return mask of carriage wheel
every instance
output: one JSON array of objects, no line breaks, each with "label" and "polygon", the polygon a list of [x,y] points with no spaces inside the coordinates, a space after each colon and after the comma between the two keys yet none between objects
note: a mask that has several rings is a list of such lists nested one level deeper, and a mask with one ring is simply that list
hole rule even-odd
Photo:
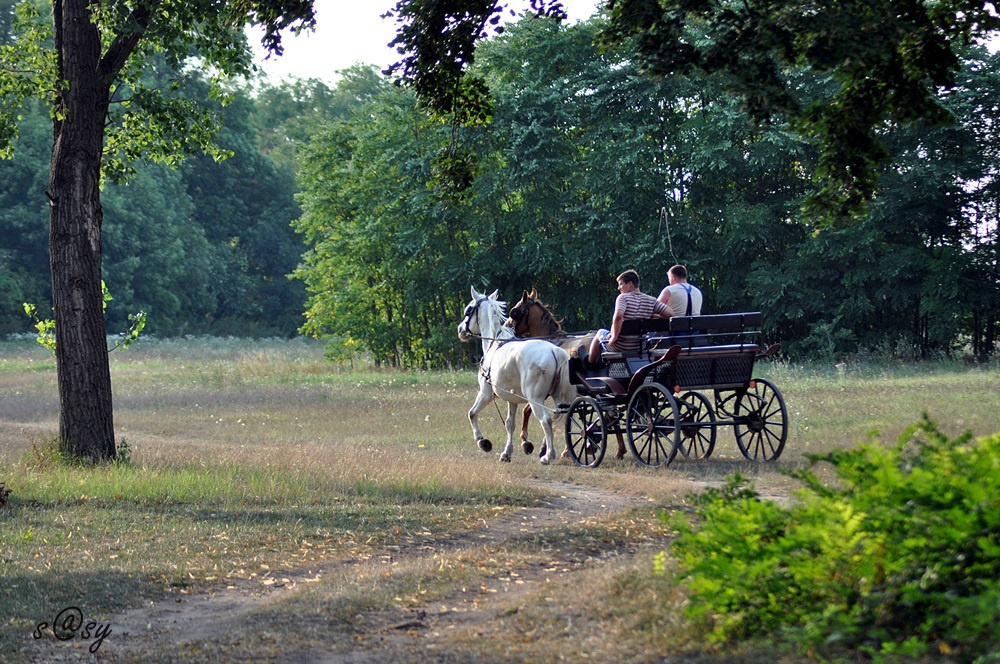
[{"label": "carriage wheel", "polygon": [[565,427],[565,437],[567,449],[573,461],[579,465],[590,467],[597,467],[603,459],[606,449],[606,436],[604,416],[596,400],[590,397],[578,397],[572,403],[567,415]]},{"label": "carriage wheel", "polygon": [[686,393],[678,399],[681,427],[679,450],[687,459],[707,459],[713,452],[717,434],[717,428],[715,416],[710,400],[703,393],[691,391]]},{"label": "carriage wheel", "polygon": [[743,455],[751,461],[769,461],[777,459],[783,450],[787,434],[787,409],[781,393],[775,385],[768,380],[756,378],[745,392],[741,392],[736,404],[734,430],[739,448]]},{"label": "carriage wheel", "polygon": [[677,426],[679,419],[679,412],[676,400],[658,383],[648,383],[640,386],[630,399],[626,415],[626,425],[628,445],[636,459],[643,465],[654,467],[670,464],[676,454],[679,446],[680,430]]}]

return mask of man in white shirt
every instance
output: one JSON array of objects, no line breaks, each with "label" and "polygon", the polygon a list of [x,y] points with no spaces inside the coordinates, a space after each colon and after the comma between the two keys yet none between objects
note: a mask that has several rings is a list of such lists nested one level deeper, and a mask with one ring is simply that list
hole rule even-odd
[{"label": "man in white shirt", "polygon": [[669,317],[678,316],[696,316],[701,315],[703,296],[699,288],[688,283],[687,278],[687,269],[681,265],[674,265],[668,272],[669,285],[662,290],[657,299],[668,306],[669,312]]}]

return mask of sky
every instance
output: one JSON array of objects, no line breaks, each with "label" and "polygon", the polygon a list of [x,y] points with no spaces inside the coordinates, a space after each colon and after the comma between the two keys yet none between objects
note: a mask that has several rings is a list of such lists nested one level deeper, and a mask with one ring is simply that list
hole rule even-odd
[{"label": "sky", "polygon": [[[318,78],[332,85],[337,80],[336,72],[358,63],[373,64],[383,68],[399,60],[399,56],[387,44],[395,37],[395,22],[390,19],[384,20],[379,17],[394,6],[397,0],[315,0],[316,28],[314,32],[297,35],[283,34],[284,55],[265,60],[260,44],[259,32],[251,33],[250,38],[257,54],[257,63],[264,71],[273,85],[289,77]],[[601,0],[561,0],[571,22],[590,18]],[[528,0],[507,0],[508,8],[520,14],[529,6]]]}]

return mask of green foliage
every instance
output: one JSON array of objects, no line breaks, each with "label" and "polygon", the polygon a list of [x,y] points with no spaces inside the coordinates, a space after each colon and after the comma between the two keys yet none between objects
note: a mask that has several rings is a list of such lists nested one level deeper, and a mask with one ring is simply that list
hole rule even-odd
[{"label": "green foliage", "polygon": [[133,449],[126,439],[122,438],[117,444],[117,450],[116,455],[112,461],[114,465],[120,468],[132,468],[132,455]]},{"label": "green foliage", "polygon": [[890,446],[874,438],[853,448],[808,457],[812,463],[829,462],[837,475],[836,483],[823,483],[811,469],[792,472],[806,487],[788,509],[760,498],[739,474],[722,489],[709,491],[701,498],[694,523],[664,515],[680,531],[670,550],[692,595],[688,615],[717,641],[769,640],[800,653],[838,658],[861,652],[882,661],[948,654],[959,662],[985,661],[998,655],[996,636],[1000,612],[1000,433],[974,441],[970,433],[948,438],[926,416]]},{"label": "green foliage", "polygon": [[[440,302],[456,313],[469,284],[499,289],[506,298],[536,286],[570,332],[607,326],[615,274],[629,266],[639,270],[645,292],[657,292],[664,284],[664,271],[675,259],[686,264],[705,296],[705,312],[762,310],[768,337],[791,355],[835,362],[865,349],[894,348],[913,358],[952,353],[968,341],[978,355],[993,352],[1000,329],[1000,283],[997,279],[996,170],[996,92],[1000,58],[978,49],[965,50],[959,90],[940,100],[959,124],[886,129],[881,137],[895,164],[882,173],[883,190],[862,221],[818,233],[801,215],[802,204],[817,191],[811,177],[820,157],[816,147],[798,138],[789,124],[755,125],[721,74],[697,78],[670,76],[654,81],[639,72],[635,44],[624,40],[617,49],[598,50],[594,41],[608,24],[601,18],[569,26],[527,17],[480,45],[470,72],[486,81],[494,99],[487,125],[435,124],[433,117],[400,111],[402,91],[384,92],[380,101],[358,95],[359,116],[346,115],[336,128],[319,134],[302,156],[303,220],[296,226],[315,250],[297,271],[312,294],[306,332],[354,341],[392,362],[397,342],[409,350],[423,341],[409,298],[417,297],[435,313],[422,315],[447,331],[455,322],[440,313]],[[804,101],[828,98],[837,82],[792,69],[788,81]],[[373,306],[363,295],[369,282],[405,294],[403,302]],[[425,228],[444,239],[431,254],[413,250]],[[356,269],[378,267],[376,278]],[[453,358],[437,356],[427,361],[447,364]],[[387,272],[409,277],[384,279]]]},{"label": "green foliage", "polygon": [[[783,116],[800,135],[816,143],[820,154],[814,173],[824,186],[808,200],[807,210],[828,223],[855,220],[877,191],[879,169],[889,158],[881,130],[887,125],[901,125],[918,120],[941,124],[951,119],[937,91],[955,88],[959,44],[987,37],[1000,23],[990,1],[970,0],[924,4],[900,0],[880,0],[875,2],[803,4],[794,0],[770,0],[755,3],[619,0],[613,4],[610,24],[603,37],[608,44],[634,38],[643,70],[654,76],[699,73],[720,76],[727,89],[738,95],[751,115],[762,122]],[[805,98],[788,70],[801,68],[832,81],[826,95]]]},{"label": "green foliage", "polygon": [[462,201],[440,194],[446,188],[440,167],[456,173],[455,163],[438,161],[439,171],[432,170],[433,156],[444,152],[452,140],[451,129],[416,107],[411,92],[389,86],[354,117],[330,125],[303,150],[299,175],[305,189],[299,199],[305,214],[293,224],[310,246],[296,272],[311,293],[303,332],[332,340],[331,355],[342,359],[344,352],[360,344],[377,363],[409,367],[444,366],[457,363],[453,314],[461,305],[458,293],[467,290],[464,262],[468,259],[469,221]]},{"label": "green foliage", "polygon": [[25,313],[33,322],[34,327],[37,332],[36,339],[39,345],[51,351],[54,356],[56,351],[55,332],[55,321],[51,319],[40,319],[38,315],[36,305],[29,303],[23,303],[23,308]]},{"label": "green foliage", "polygon": [[[53,319],[39,319],[36,305],[24,302],[23,307],[26,315],[31,318],[38,334],[36,339],[38,344],[56,354],[56,338],[55,334],[56,324]],[[141,311],[137,313],[128,315],[129,327],[121,333],[119,341],[110,350],[124,351],[137,339],[144,328],[147,320],[147,312]],[[106,311],[108,304],[114,299],[102,280],[103,303]]]},{"label": "green foliage", "polygon": [[51,20],[41,10],[43,3],[27,1],[15,3],[5,2],[0,5],[0,9],[14,15],[9,24],[5,21],[0,27],[6,28],[0,38],[0,159],[11,159],[19,123],[23,118],[22,111],[28,100],[34,97],[50,100],[56,78],[56,64],[55,53],[48,47],[51,43]]},{"label": "green foliage", "polygon": [[[106,182],[102,192],[103,277],[115,297],[106,310],[108,329],[130,328],[129,315],[140,310],[152,312],[146,331],[158,335],[194,333],[247,336],[290,336],[301,324],[305,298],[303,286],[286,278],[300,260],[301,246],[289,223],[301,213],[294,199],[296,187],[291,168],[280,166],[280,155],[264,155],[260,128],[253,116],[258,113],[276,115],[299,112],[293,101],[276,97],[255,100],[244,90],[227,106],[214,108],[222,122],[217,147],[234,156],[219,163],[211,156],[191,157],[181,164],[132,164],[133,173],[126,183]],[[50,271],[48,265],[48,200],[46,195],[53,128],[46,113],[34,103],[25,109],[13,161],[0,161],[0,225],[4,230],[4,247],[0,252],[0,334],[30,330],[20,302],[34,302],[41,311],[51,306]],[[209,85],[195,76],[185,76],[177,94],[207,99]],[[330,90],[317,82],[313,92],[320,104]],[[311,120],[303,114],[296,121],[303,126]],[[284,142],[291,150],[299,134]]]}]

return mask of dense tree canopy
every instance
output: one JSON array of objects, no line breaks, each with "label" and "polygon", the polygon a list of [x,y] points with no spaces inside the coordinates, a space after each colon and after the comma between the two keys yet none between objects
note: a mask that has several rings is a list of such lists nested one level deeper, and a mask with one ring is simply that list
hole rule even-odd
[{"label": "dense tree canopy", "polygon": [[[415,366],[452,363],[451,350],[428,356],[430,335],[414,320],[430,321],[428,331],[448,336],[469,284],[515,298],[523,288],[537,287],[571,331],[606,326],[616,273],[631,266],[640,270],[645,291],[659,291],[674,260],[686,263],[706,295],[706,311],[764,310],[768,331],[794,355],[834,358],[858,350],[924,355],[969,345],[976,353],[994,349],[1000,304],[997,240],[994,82],[998,60],[981,49],[966,50],[953,92],[938,101],[958,122],[949,126],[920,121],[882,134],[891,158],[882,169],[883,185],[868,214],[849,227],[815,234],[799,210],[818,189],[811,176],[823,154],[784,124],[756,124],[721,76],[648,78],[629,44],[602,50],[593,44],[608,27],[602,19],[566,27],[549,20],[525,19],[480,46],[472,72],[493,91],[489,125],[447,126],[420,112],[403,90],[394,89],[315,140],[303,154],[304,216],[298,225],[312,248],[300,272],[311,292],[308,332],[335,335],[341,344],[359,343],[382,361]],[[801,70],[789,74],[797,91],[818,98],[830,87],[829,79]]]},{"label": "dense tree canopy", "polygon": [[[952,89],[934,99],[956,123],[915,122],[885,127],[878,135],[889,157],[880,168],[881,189],[854,225],[816,233],[800,209],[819,189],[812,176],[823,156],[816,145],[776,117],[770,125],[755,122],[725,74],[648,77],[630,40],[611,48],[598,46],[610,23],[599,18],[572,26],[525,18],[479,45],[472,73],[492,91],[488,121],[429,114],[408,91],[368,66],[350,68],[333,87],[311,80],[228,90],[231,103],[206,105],[219,119],[216,145],[231,158],[192,157],[177,168],[139,162],[129,183],[105,185],[103,275],[114,297],[107,314],[112,329],[122,329],[126,313],[145,308],[153,333],[293,334],[298,330],[330,338],[331,355],[342,358],[360,349],[381,363],[412,367],[461,365],[476,348],[455,343],[454,325],[471,283],[514,300],[523,288],[537,287],[570,331],[606,326],[617,272],[638,268],[647,292],[658,291],[672,262],[685,262],[706,295],[705,311],[761,309],[768,333],[794,357],[838,358],[851,351],[920,355],[961,350],[980,355],[995,352],[1000,316],[997,220],[1000,216],[997,57],[980,48],[962,49]],[[27,329],[20,302],[49,303],[45,218],[50,129],[44,107],[26,107],[14,161],[0,162],[0,290],[4,295],[0,331]],[[802,68],[787,71],[788,84],[802,100],[829,96],[833,80]],[[183,98],[206,100],[211,81],[191,74],[174,91]]]},{"label": "dense tree canopy", "polygon": [[[877,173],[888,157],[881,135],[885,128],[916,121],[940,122],[951,118],[937,93],[954,88],[960,49],[971,42],[981,42],[1000,29],[1000,17],[992,0],[942,0],[928,3],[909,0],[848,1],[832,0],[804,3],[794,0],[607,0],[608,20],[600,39],[607,45],[631,43],[634,59],[644,74],[654,77],[711,75],[723,88],[738,95],[756,121],[789,121],[787,127],[816,144],[819,157],[813,172],[823,186],[811,195],[808,206],[816,217],[839,222],[859,214],[877,189]],[[399,0],[393,13],[401,26],[395,42],[405,57],[393,67],[431,108],[469,115],[483,112],[490,102],[474,69],[476,40],[487,37],[489,26],[497,24],[504,5],[493,0],[465,0],[458,2]],[[791,71],[804,68],[831,81],[822,94],[800,88]],[[531,2],[538,14],[562,15],[560,3],[551,0]]]}]

